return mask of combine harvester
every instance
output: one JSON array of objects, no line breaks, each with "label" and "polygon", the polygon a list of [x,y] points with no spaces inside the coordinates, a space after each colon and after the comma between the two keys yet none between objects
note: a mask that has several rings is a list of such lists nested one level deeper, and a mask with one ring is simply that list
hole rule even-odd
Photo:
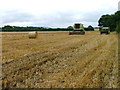
[{"label": "combine harvester", "polygon": [[75,23],[73,27],[73,31],[71,31],[70,30],[69,35],[84,35],[85,34],[85,30],[84,29],[83,24],[79,23]]}]

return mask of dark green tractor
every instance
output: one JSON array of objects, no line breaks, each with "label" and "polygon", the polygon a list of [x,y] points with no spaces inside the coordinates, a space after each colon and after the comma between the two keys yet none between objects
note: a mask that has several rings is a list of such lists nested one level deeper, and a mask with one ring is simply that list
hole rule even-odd
[{"label": "dark green tractor", "polygon": [[110,34],[110,30],[109,27],[102,27],[100,30],[100,34]]}]

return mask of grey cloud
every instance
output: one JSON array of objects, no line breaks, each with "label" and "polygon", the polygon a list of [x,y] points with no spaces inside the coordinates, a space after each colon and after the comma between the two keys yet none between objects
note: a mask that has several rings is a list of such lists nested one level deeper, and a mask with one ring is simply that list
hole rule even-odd
[{"label": "grey cloud", "polygon": [[76,22],[76,18],[74,18],[76,14],[77,16],[77,12],[73,12],[75,11],[71,12],[60,12],[50,13],[48,16],[47,14],[36,18],[36,22],[34,23],[44,25],[55,26],[53,27],[57,26],[55,27],[60,26],[63,27],[61,26],[65,27],[64,26],[74,22],[75,20]]},{"label": "grey cloud", "polygon": [[21,22],[25,22],[33,20],[31,19],[35,17],[32,15],[32,14],[24,12],[18,10],[14,10],[12,11],[8,11],[4,12],[2,18],[2,22],[3,24],[6,23]]},{"label": "grey cloud", "polygon": [[101,15],[103,15],[103,14],[105,11],[100,10],[88,12],[86,11],[71,11],[73,10],[69,11],[59,11],[53,12],[46,14],[40,14],[36,15],[36,16],[26,12],[17,10],[14,10],[10,11],[4,12],[2,20],[4,25],[6,23],[21,22],[32,22],[33,24],[33,26],[40,26],[55,27],[67,27],[69,25],[73,25],[74,22],[86,22],[82,24],[88,25],[91,24],[97,25],[97,22]]},{"label": "grey cloud", "polygon": [[[66,26],[67,27],[69,25],[71,25],[75,22],[90,22],[91,25],[91,21],[93,23],[97,23],[97,21],[99,17],[99,14],[101,13],[86,12],[78,12],[72,11],[70,12],[60,12],[52,13],[48,15],[44,15],[41,17],[37,17],[37,18],[34,23],[38,24],[42,26],[46,26],[49,25],[47,26],[60,27],[58,26],[62,27]],[[77,14],[77,18],[76,16]]]}]

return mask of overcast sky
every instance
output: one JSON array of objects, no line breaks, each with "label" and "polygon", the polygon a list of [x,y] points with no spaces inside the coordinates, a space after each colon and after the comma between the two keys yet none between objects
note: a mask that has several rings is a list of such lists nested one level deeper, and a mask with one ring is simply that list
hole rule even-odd
[{"label": "overcast sky", "polygon": [[115,13],[118,9],[118,1],[120,0],[1,0],[0,11],[0,19],[1,23],[0,26],[8,25],[17,26],[36,26],[41,27],[39,26],[50,27],[65,27],[72,26],[75,22],[79,22],[84,24],[84,26],[93,25],[91,26],[96,26],[98,25],[98,21],[102,14],[111,14]]}]

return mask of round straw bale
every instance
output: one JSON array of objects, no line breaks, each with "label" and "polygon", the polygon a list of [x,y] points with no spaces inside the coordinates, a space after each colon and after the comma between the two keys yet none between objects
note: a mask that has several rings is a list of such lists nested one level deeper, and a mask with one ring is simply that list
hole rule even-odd
[{"label": "round straw bale", "polygon": [[37,36],[37,31],[32,31],[34,32],[29,32],[28,34],[30,39],[31,38],[36,38]]}]

